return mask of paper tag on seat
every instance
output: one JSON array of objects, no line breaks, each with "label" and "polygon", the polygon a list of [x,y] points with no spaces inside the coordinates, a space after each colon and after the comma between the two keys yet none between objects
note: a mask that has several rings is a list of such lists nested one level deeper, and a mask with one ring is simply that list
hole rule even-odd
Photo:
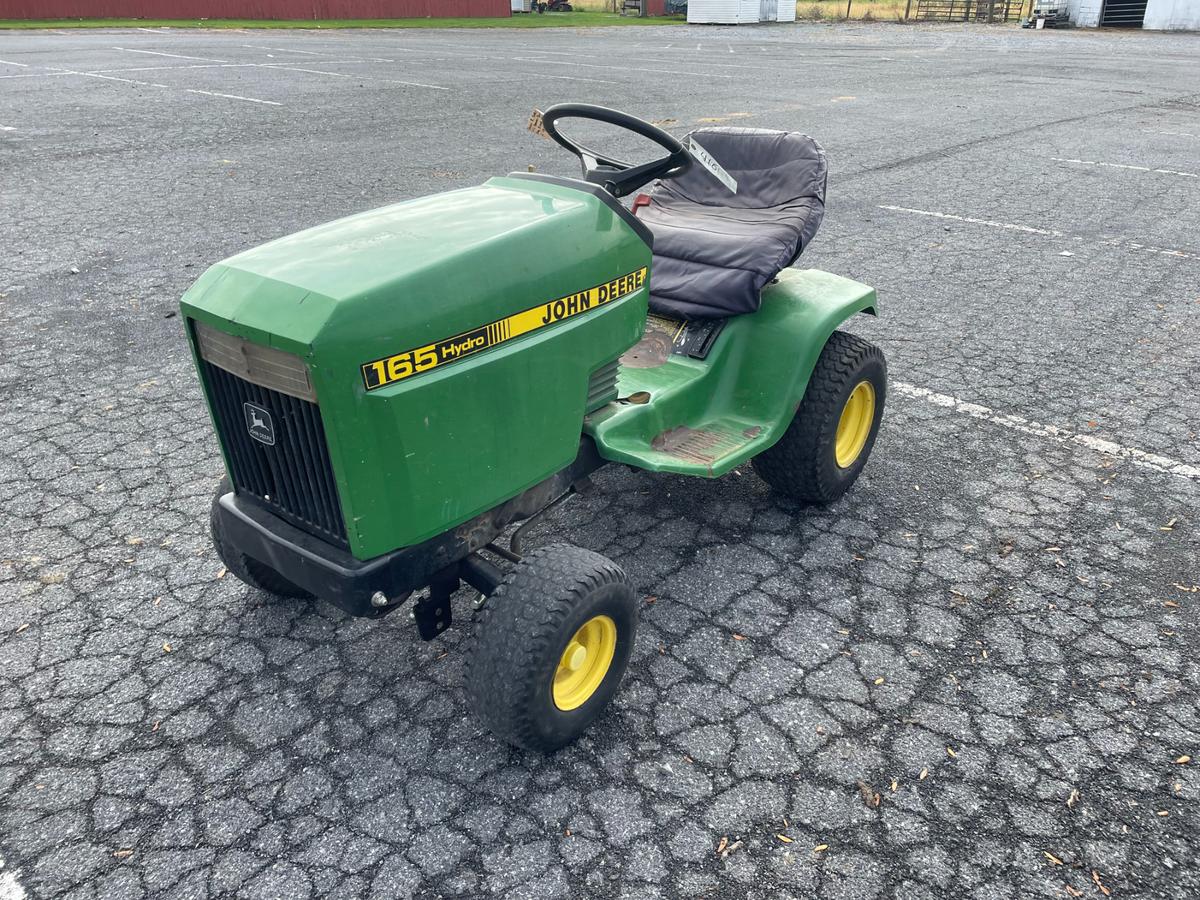
[{"label": "paper tag on seat", "polygon": [[687,148],[693,159],[705,168],[733,193],[737,193],[737,182],[694,138],[689,136]]}]

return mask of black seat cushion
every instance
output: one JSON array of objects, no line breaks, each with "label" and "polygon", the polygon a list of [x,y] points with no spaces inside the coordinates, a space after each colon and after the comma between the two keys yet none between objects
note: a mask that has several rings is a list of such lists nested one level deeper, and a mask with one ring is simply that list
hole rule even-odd
[{"label": "black seat cushion", "polygon": [[816,232],[823,215],[827,175],[825,152],[813,139],[803,134],[751,128],[704,128],[690,135],[732,175],[739,187],[733,194],[698,162],[680,178],[659,180],[649,192],[650,204],[638,210],[638,216],[654,234],[650,309],[678,319],[719,318],[758,310],[763,287],[797,258]]}]

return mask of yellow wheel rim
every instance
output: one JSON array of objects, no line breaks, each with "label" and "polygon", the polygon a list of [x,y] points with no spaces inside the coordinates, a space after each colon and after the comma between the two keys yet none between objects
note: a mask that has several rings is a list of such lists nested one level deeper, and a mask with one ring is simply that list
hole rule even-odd
[{"label": "yellow wheel rim", "polygon": [[614,621],[609,616],[601,615],[588,620],[576,631],[563,650],[554,679],[553,688],[554,703],[560,710],[569,711],[582,706],[595,692],[604,680],[615,654],[617,631]]},{"label": "yellow wheel rim", "polygon": [[835,458],[839,467],[848,468],[858,459],[870,435],[874,421],[876,402],[875,392],[872,384],[864,380],[855,386],[847,400],[840,417],[835,440]]}]

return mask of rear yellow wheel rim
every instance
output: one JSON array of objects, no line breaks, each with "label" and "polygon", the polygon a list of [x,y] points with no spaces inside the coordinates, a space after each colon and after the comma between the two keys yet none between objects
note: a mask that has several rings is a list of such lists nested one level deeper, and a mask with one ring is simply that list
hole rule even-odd
[{"label": "rear yellow wheel rim", "polygon": [[585,622],[575,633],[564,648],[555,674],[553,686],[553,699],[557,708],[564,711],[570,711],[583,705],[599,688],[607,674],[615,654],[617,631],[615,623],[609,616],[599,615]]},{"label": "rear yellow wheel rim", "polygon": [[855,386],[847,400],[840,417],[835,440],[835,459],[840,468],[849,468],[858,459],[871,433],[875,417],[876,397],[873,385],[865,380]]}]

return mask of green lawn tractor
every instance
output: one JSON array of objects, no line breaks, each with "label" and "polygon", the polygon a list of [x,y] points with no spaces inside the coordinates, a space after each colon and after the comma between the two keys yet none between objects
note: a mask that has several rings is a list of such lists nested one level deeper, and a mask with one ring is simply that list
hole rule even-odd
[{"label": "green lawn tractor", "polygon": [[[358,214],[267,243],[214,265],[186,292],[181,309],[228,473],[211,506],[215,549],[230,572],[252,587],[276,595],[327,600],[354,616],[381,616],[409,603],[420,637],[432,640],[451,624],[451,596],[464,582],[479,592],[465,673],[467,691],[476,714],[498,735],[521,747],[549,752],[576,739],[612,699],[630,659],[641,600],[622,569],[597,553],[560,543],[526,550],[529,525],[555,503],[588,486],[588,474],[607,463],[714,479],[749,461],[771,488],[796,501],[826,505],[856,480],[875,441],[884,406],[887,367],[878,348],[836,328],[852,314],[877,312],[874,290],[836,275],[790,267],[817,229],[824,207],[827,161],[819,145],[801,134],[742,128],[703,128],[681,141],[641,120],[603,107],[562,103],[543,114],[544,133],[582,160],[582,180],[523,173]],[[596,153],[559,129],[566,119],[593,120],[630,131],[661,146],[664,157],[635,166]]]}]

